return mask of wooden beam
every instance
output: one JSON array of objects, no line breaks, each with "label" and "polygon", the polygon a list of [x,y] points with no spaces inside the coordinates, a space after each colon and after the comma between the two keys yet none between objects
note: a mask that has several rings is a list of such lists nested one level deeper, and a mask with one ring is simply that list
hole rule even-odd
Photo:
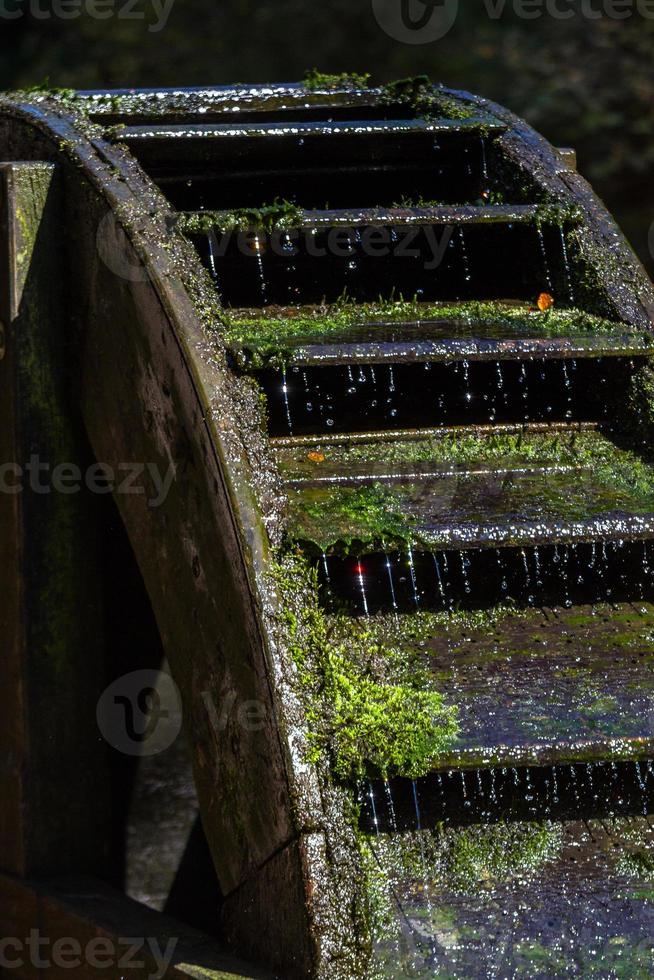
[{"label": "wooden beam", "polygon": [[80,421],[70,407],[62,246],[62,192],[56,167],[46,162],[0,164],[0,316],[6,328],[6,357],[0,361],[0,625],[2,640],[0,680],[0,869],[14,873],[100,871],[108,856],[104,843],[109,839],[108,781],[103,778],[104,750],[95,726],[95,707],[103,682],[100,608],[94,564],[93,502],[82,493],[58,493],[51,479],[58,464],[78,464],[86,452]]},{"label": "wooden beam", "polygon": [[93,878],[75,878],[45,882],[21,880],[0,875],[0,971],[19,980],[28,980],[45,975],[56,980],[122,976],[129,980],[142,980],[159,978],[218,980],[269,980],[269,975],[232,957],[216,941],[189,927],[138,903]]}]

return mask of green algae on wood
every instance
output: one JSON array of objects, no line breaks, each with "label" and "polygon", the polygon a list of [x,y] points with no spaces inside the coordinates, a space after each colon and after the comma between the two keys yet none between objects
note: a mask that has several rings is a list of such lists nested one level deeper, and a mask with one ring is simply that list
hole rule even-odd
[{"label": "green algae on wood", "polygon": [[[286,555],[275,568],[276,587],[282,589],[287,600],[282,624],[296,669],[305,706],[309,730],[309,760],[316,763],[326,755],[332,773],[339,779],[349,781],[369,775],[418,777],[430,771],[442,752],[454,739],[457,729],[455,708],[446,705],[440,692],[422,682],[424,678],[411,673],[407,678],[399,668],[382,679],[373,671],[374,663],[399,664],[398,655],[380,645],[354,622],[346,619],[328,621],[319,604],[316,575],[299,555]],[[304,583],[304,590],[298,594],[298,583]]]},{"label": "green algae on wood", "polygon": [[[277,446],[274,451],[281,474],[285,480],[311,479],[323,474],[359,472],[369,467],[372,474],[383,466],[391,468],[424,463],[455,466],[508,462],[512,465],[525,465],[531,463],[585,466],[615,462],[616,446],[597,431],[564,430],[556,433],[532,432],[518,428],[517,432],[480,434],[465,431],[440,433],[436,432],[421,438],[407,439],[403,438],[334,444],[327,438],[315,437],[315,443],[295,447]],[[648,468],[633,454],[623,458],[635,469],[641,466],[644,473],[649,474]],[[652,479],[648,475],[647,488]]]},{"label": "green algae on wood", "polygon": [[407,105],[415,115],[427,119],[442,117],[463,120],[473,117],[475,113],[471,107],[451,94],[441,91],[426,74],[393,81],[382,86],[381,104],[394,105]]},{"label": "green algae on wood", "polygon": [[[432,929],[435,925],[441,935],[449,930],[458,932],[455,912],[435,897],[440,893],[473,897],[482,888],[511,883],[529,876],[559,855],[563,838],[559,825],[552,823],[498,823],[462,828],[442,828],[399,835],[381,835],[363,838],[362,844],[371,897],[373,933],[377,945],[386,944],[398,938],[397,895],[410,892],[427,904],[425,926]],[[434,892],[434,900],[430,901],[427,890]]]},{"label": "green algae on wood", "polygon": [[362,74],[344,72],[339,74],[329,74],[321,72],[315,68],[306,71],[303,82],[304,86],[311,91],[330,91],[345,90],[349,91],[365,89],[369,86],[370,73]]},{"label": "green algae on wood", "polygon": [[237,231],[259,231],[267,233],[294,228],[302,221],[303,211],[291,202],[277,198],[274,202],[255,208],[242,208],[218,212],[207,211],[179,215],[178,228],[188,234],[207,234],[211,232],[226,233]]},{"label": "green algae on wood", "polygon": [[[483,824],[465,829],[443,828],[418,834],[368,837],[370,875],[376,899],[376,947],[370,975],[376,979],[422,975],[450,980],[454,977],[488,975],[534,978],[571,976],[641,980],[652,977],[654,955],[648,938],[652,931],[651,887],[646,873],[624,872],[621,861],[632,826],[641,825],[642,853],[652,853],[652,832],[644,817],[605,821]],[[592,941],[580,942],[578,937],[592,937]]]},{"label": "green algae on wood", "polygon": [[312,477],[288,485],[288,507],[287,538],[314,554],[364,554],[411,545],[424,550],[453,546],[465,547],[538,543],[542,540],[580,540],[598,535],[626,537],[641,533],[648,537],[654,509],[654,470],[633,454],[600,442],[598,452],[568,453],[567,463],[493,459],[476,467],[468,460],[460,466],[439,462],[424,472],[416,472],[416,467],[389,463],[386,479],[380,466],[370,467],[367,475],[365,464],[349,479],[336,468],[332,480],[327,458]]},{"label": "green algae on wood", "polygon": [[474,328],[505,328],[519,333],[521,328],[541,332],[544,337],[564,336],[569,333],[610,334],[620,329],[620,324],[575,308],[553,308],[546,312],[525,303],[495,301],[451,303],[425,303],[401,297],[395,300],[355,305],[346,298],[335,304],[311,307],[272,307],[261,310],[223,310],[223,328],[225,341],[230,347],[248,349],[248,362],[255,366],[266,363],[276,356],[280,362],[289,357],[295,345],[308,338],[317,341],[344,334],[350,329],[365,325],[380,324],[380,333],[384,325],[430,321],[443,322]]},{"label": "green algae on wood", "polygon": [[[443,755],[441,768],[562,763],[595,759],[642,759],[651,751],[652,741],[647,718],[654,689],[654,606],[641,602],[637,606],[625,603],[544,610],[503,607],[485,612],[427,614],[372,618],[367,627],[376,639],[403,653],[407,663],[417,663],[459,708],[459,732],[452,752]],[[495,719],[489,728],[487,717]]]}]

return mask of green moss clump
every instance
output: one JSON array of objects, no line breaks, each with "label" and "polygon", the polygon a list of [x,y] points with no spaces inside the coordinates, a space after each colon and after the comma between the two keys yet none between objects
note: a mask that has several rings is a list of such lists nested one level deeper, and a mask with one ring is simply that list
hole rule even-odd
[{"label": "green moss clump", "polygon": [[370,73],[361,74],[353,73],[328,74],[323,73],[314,68],[306,72],[303,83],[306,88],[312,91],[323,90],[329,91],[344,90],[348,91],[365,89],[369,86]]},{"label": "green moss clump", "polygon": [[[458,730],[455,708],[446,706],[440,693],[430,687],[426,675],[405,670],[401,654],[380,644],[354,621],[344,618],[330,625],[319,605],[316,574],[299,555],[287,555],[274,571],[276,588],[288,601],[283,614],[283,623],[289,649],[297,669],[305,705],[309,730],[309,762],[318,763],[326,754],[332,772],[339,780],[350,781],[368,776],[417,778],[432,770],[442,752],[454,739]],[[385,664],[386,676],[381,678],[375,666],[381,662]],[[298,598],[298,583],[305,584]]]},{"label": "green moss clump", "polygon": [[41,83],[37,83],[20,90],[20,95],[31,96],[41,96],[55,98],[66,101],[74,101],[79,98],[78,94],[74,89],[68,88],[64,88],[51,85],[49,77],[46,77]]},{"label": "green moss clump", "polygon": [[276,198],[273,203],[256,208],[243,208],[218,212],[200,212],[179,216],[178,228],[188,234],[207,234],[211,232],[227,233],[237,231],[260,231],[268,234],[297,227],[302,223],[304,213],[302,209],[287,200]]},{"label": "green moss clump", "polygon": [[582,213],[578,206],[566,202],[553,199],[547,202],[538,205],[535,223],[540,227],[544,225],[580,225],[583,219]]},{"label": "green moss clump", "polygon": [[432,199],[426,199],[420,195],[413,196],[405,194],[397,201],[390,206],[394,209],[411,209],[434,208],[445,206],[444,202]]},{"label": "green moss clump", "polygon": [[382,104],[409,106],[417,116],[427,119],[443,118],[464,120],[471,118],[475,115],[474,111],[464,103],[441,91],[435,86],[427,75],[420,75],[388,83],[382,87]]},{"label": "green moss clump", "polygon": [[560,848],[562,835],[560,825],[552,824],[519,824],[515,826],[500,823],[496,826],[465,829],[448,837],[448,848],[445,855],[446,879],[452,889],[461,893],[473,894],[482,881],[494,880],[500,882],[507,881],[539,868],[542,864],[556,856]]},{"label": "green moss clump", "polygon": [[286,531],[289,539],[314,544],[319,553],[327,551],[337,543],[341,550],[357,552],[363,544],[368,549],[375,546],[381,547],[409,541],[414,521],[403,513],[398,496],[390,488],[374,483],[370,486],[338,488],[338,493],[329,488],[305,489],[289,492],[290,508],[290,520]]}]

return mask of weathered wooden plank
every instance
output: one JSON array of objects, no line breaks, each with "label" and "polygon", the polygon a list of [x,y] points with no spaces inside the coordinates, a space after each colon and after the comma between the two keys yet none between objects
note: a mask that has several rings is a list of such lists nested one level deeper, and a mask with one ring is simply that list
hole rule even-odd
[{"label": "weathered wooden plank", "polygon": [[0,457],[3,466],[0,493],[0,617],[3,639],[3,679],[0,701],[0,868],[15,873],[69,871],[75,868],[99,869],[104,861],[109,821],[102,751],[95,725],[95,705],[102,683],[98,598],[90,571],[95,559],[90,504],[84,493],[60,493],[52,479],[57,466],[79,462],[85,451],[80,421],[69,408],[65,324],[65,299],[62,287],[60,234],[61,192],[55,166],[46,162],[4,164],[0,166],[2,313],[7,332],[7,356],[0,363]]},{"label": "weathered wooden plank", "polygon": [[51,882],[23,881],[0,875],[0,969],[19,980],[28,980],[45,974],[57,980],[119,975],[130,980],[150,980],[154,977],[181,980],[194,977],[206,980],[265,980],[268,974],[231,956],[213,939],[167,916],[157,913],[113,890],[97,879],[84,878],[56,879]]}]

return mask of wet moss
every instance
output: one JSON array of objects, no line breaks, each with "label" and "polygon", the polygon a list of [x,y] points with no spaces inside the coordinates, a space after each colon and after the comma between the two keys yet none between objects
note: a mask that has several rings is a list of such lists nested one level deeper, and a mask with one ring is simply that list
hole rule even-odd
[{"label": "wet moss", "polygon": [[305,73],[303,81],[304,86],[311,91],[326,91],[345,90],[349,91],[365,89],[369,86],[370,74],[361,74],[344,72],[339,74],[329,74],[323,73],[314,68]]},{"label": "wet moss", "polygon": [[534,220],[539,227],[553,225],[564,225],[576,227],[582,223],[583,219],[583,215],[578,206],[563,201],[551,200],[538,205],[537,213]]},{"label": "wet moss", "polygon": [[524,303],[487,302],[439,303],[430,304],[400,297],[399,299],[365,304],[355,304],[346,298],[334,304],[314,307],[272,307],[262,310],[225,310],[223,317],[226,344],[235,349],[243,349],[248,352],[247,363],[252,369],[272,362],[281,364],[290,358],[294,345],[307,338],[317,341],[341,334],[356,326],[433,320],[462,325],[512,329],[519,335],[520,327],[541,331],[544,337],[564,336],[571,333],[615,333],[619,326],[614,322],[575,308],[562,309],[554,307],[545,313]]},{"label": "wet moss", "polygon": [[[432,477],[432,495],[426,500],[423,485],[414,475],[411,479],[345,486],[338,482],[314,484],[310,481],[288,491],[289,510],[286,531],[288,541],[297,542],[311,554],[365,554],[409,546],[431,551],[452,539],[453,528],[464,538],[468,528],[474,541],[480,527],[513,528],[510,536],[502,541],[523,541],[522,535],[535,517],[560,529],[573,522],[621,512],[648,517],[654,513],[654,469],[634,454],[619,450],[607,441],[598,441],[597,451],[570,453],[568,459],[576,471],[571,473],[568,467],[548,473],[545,480],[536,470],[511,477],[511,466],[520,467],[525,461],[496,458],[501,488],[490,502],[486,490],[492,483],[493,467],[480,475],[455,467],[442,478]],[[327,465],[320,472],[324,475],[330,471]],[[389,463],[386,472],[393,472],[393,464]]]},{"label": "wet moss", "polygon": [[416,116],[428,119],[444,118],[464,120],[474,117],[475,111],[465,103],[442,91],[434,84],[428,76],[423,74],[394,81],[382,86],[381,104],[408,106]]},{"label": "wet moss", "polygon": [[[290,598],[283,612],[284,625],[306,708],[309,733],[309,761],[316,763],[326,754],[332,774],[339,780],[350,781],[366,776],[403,776],[414,778],[430,772],[444,748],[452,742],[457,732],[456,710],[446,705],[440,693],[423,684],[420,676],[405,677],[402,682],[379,678],[373,666],[381,660],[388,665],[398,660],[396,655],[350,621],[328,622],[319,604],[316,576],[300,555],[286,555],[275,568],[276,587]],[[303,599],[295,602],[299,581],[304,583]]]},{"label": "wet moss", "polygon": [[211,232],[226,233],[237,231],[259,231],[270,234],[276,231],[285,230],[298,226],[303,218],[303,211],[289,201],[277,198],[273,203],[255,208],[243,208],[220,212],[200,212],[179,216],[178,226],[185,234],[207,234]]},{"label": "wet moss", "polygon": [[651,459],[654,442],[654,366],[648,361],[630,376],[626,391],[615,392],[615,406],[616,430],[625,442],[637,452]]},{"label": "wet moss", "polygon": [[339,488],[337,492],[331,493],[320,490],[289,491],[289,497],[292,515],[287,529],[288,539],[314,544],[319,553],[326,552],[338,545],[339,550],[358,552],[361,548],[382,547],[409,541],[412,536],[412,519],[402,512],[401,502],[394,492],[379,484],[361,488]]},{"label": "wet moss", "polygon": [[55,98],[61,101],[77,101],[81,98],[74,89],[54,86],[51,84],[48,76],[44,81],[11,93],[12,96],[21,95],[29,97],[40,96],[51,98]]},{"label": "wet moss", "polygon": [[449,896],[478,896],[481,891],[527,877],[558,856],[562,845],[561,826],[551,823],[500,823],[457,829],[440,827],[433,830],[391,836],[383,835],[363,839],[364,865],[369,881],[374,936],[379,950],[398,939],[400,925],[397,914],[397,895],[411,896],[411,919],[422,919],[425,937],[441,934],[444,929],[460,939],[468,930],[448,901]]},{"label": "wet moss", "polygon": [[[369,466],[372,471],[381,465],[389,468],[423,463],[454,466],[495,463],[508,465],[545,464],[590,466],[603,460],[613,461],[618,451],[614,445],[595,431],[563,431],[557,434],[531,433],[522,428],[513,433],[468,434],[462,433],[435,434],[418,439],[390,439],[371,443],[335,444],[317,439],[315,446],[305,446],[301,448],[281,448],[276,450],[277,461],[284,479],[312,478],[327,472],[348,472],[353,467]],[[631,455],[624,461],[630,466],[639,462]],[[320,462],[315,462],[317,449]]]},{"label": "wet moss", "polygon": [[[396,662],[400,662],[404,671],[411,674],[423,684],[434,676],[432,667],[426,668],[422,649],[435,637],[448,632],[458,636],[475,631],[488,633],[503,623],[507,618],[524,615],[524,611],[507,602],[485,610],[458,610],[438,612],[417,611],[409,614],[389,616],[380,615],[368,617],[363,623],[373,642],[379,645],[380,649],[392,649],[395,653]],[[483,657],[489,656],[486,650]]]}]

